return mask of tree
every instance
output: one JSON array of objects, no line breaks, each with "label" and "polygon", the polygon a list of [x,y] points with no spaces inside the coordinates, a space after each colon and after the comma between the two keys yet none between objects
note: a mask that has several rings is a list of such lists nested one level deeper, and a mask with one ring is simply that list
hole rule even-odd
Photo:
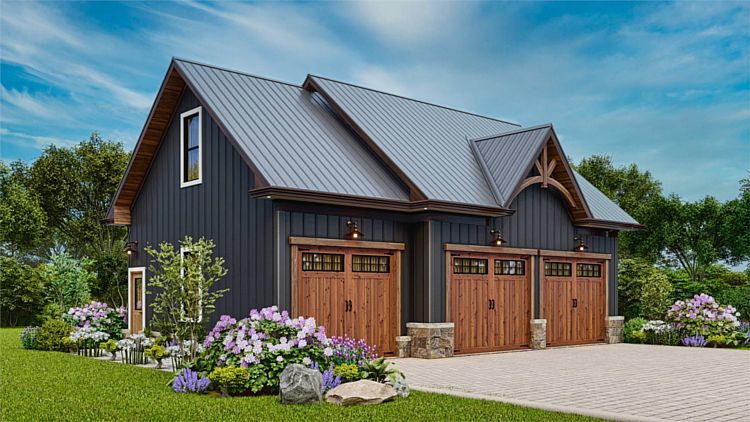
[{"label": "tree", "polygon": [[650,172],[640,170],[636,164],[619,167],[615,166],[611,156],[597,155],[582,159],[578,165],[574,166],[579,173],[638,221],[646,227],[642,230],[621,233],[619,243],[620,254],[624,257],[639,257],[654,263],[658,260],[661,254],[661,246],[654,237],[654,228],[652,220],[654,204],[662,198],[662,190],[661,183],[652,176]]},{"label": "tree", "polygon": [[38,271],[27,264],[19,263],[16,259],[7,257],[0,257],[0,326],[15,326],[19,324],[29,324],[35,322],[46,303],[46,289]]},{"label": "tree", "polygon": [[[191,347],[186,352],[190,359],[195,358],[198,337],[202,330],[205,318],[215,310],[215,302],[226,293],[229,289],[215,289],[215,285],[226,275],[227,271],[224,267],[224,258],[211,258],[215,246],[213,241],[202,238],[195,242],[187,235],[180,243],[180,250],[175,249],[171,243],[161,242],[158,250],[148,246],[143,249],[153,258],[149,266],[150,276],[148,294],[154,296],[153,301],[150,305],[159,324],[166,332],[174,337],[181,348],[187,339]],[[183,255],[179,250],[189,251]]]},{"label": "tree", "polygon": [[31,253],[41,245],[47,234],[46,215],[42,209],[36,195],[25,186],[25,167],[23,163],[17,162],[10,167],[0,161],[0,243],[3,249],[11,255],[19,258],[23,255]]},{"label": "tree", "polygon": [[644,282],[651,274],[657,271],[650,262],[637,258],[622,258],[618,264],[618,297],[619,315],[623,315],[628,320],[643,315],[642,308],[642,293]]},{"label": "tree", "polygon": [[641,296],[642,313],[644,317],[652,320],[663,319],[671,302],[673,289],[668,277],[660,271],[652,271],[643,281]]},{"label": "tree", "polygon": [[79,260],[72,257],[66,252],[54,253],[51,258],[51,263],[46,265],[42,273],[47,285],[49,300],[54,304],[59,307],[58,311],[61,313],[66,311],[72,307],[79,307],[85,304],[89,299],[89,286],[96,276],[96,274],[89,271],[86,267],[91,265],[91,260],[87,259],[83,259]]},{"label": "tree", "polygon": [[719,252],[720,257],[731,264],[738,264],[750,260],[750,175],[740,181],[740,194],[738,198],[727,202],[723,205],[721,220],[719,231],[721,236],[725,242],[724,247]]},{"label": "tree", "polygon": [[121,227],[103,226],[100,222],[106,212],[129,160],[129,154],[125,152],[121,143],[103,140],[98,133],[94,132],[89,139],[72,148],[61,148],[50,144],[32,165],[29,172],[29,186],[38,194],[41,206],[47,214],[50,226],[53,230],[56,242],[64,245],[67,250],[77,257],[97,254],[97,249],[112,252],[115,245],[119,246],[118,240],[125,239],[126,229]]}]

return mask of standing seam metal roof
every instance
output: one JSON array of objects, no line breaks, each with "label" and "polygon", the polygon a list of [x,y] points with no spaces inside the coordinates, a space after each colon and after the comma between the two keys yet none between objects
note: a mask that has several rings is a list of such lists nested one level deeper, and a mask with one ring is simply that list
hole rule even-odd
[{"label": "standing seam metal roof", "polygon": [[478,163],[468,143],[468,139],[504,132],[518,128],[514,124],[475,115],[315,76],[309,76],[377,145],[429,199],[492,206],[498,205]]},{"label": "standing seam metal roof", "polygon": [[578,183],[582,193],[586,200],[588,206],[594,219],[609,222],[614,222],[638,225],[639,224],[636,220],[599,190],[580,174],[573,170],[574,175]]},{"label": "standing seam metal roof", "polygon": [[526,170],[536,157],[539,150],[550,137],[551,125],[546,125],[520,129],[492,137],[473,140],[477,153],[477,159],[483,163],[488,173],[488,178],[494,187],[499,204],[507,207],[512,199],[512,195],[519,184],[526,176]]},{"label": "standing seam metal roof", "polygon": [[227,130],[272,186],[408,201],[409,195],[403,184],[371,154],[360,139],[344,125],[321,96],[296,86],[191,62],[175,59],[176,66],[186,80],[221,121]]}]

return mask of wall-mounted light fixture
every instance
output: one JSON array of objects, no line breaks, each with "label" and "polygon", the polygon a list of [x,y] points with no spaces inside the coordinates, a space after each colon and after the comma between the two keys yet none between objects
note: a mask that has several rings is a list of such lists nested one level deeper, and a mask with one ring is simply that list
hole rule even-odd
[{"label": "wall-mounted light fixture", "polygon": [[360,240],[364,238],[364,234],[358,229],[357,223],[351,220],[346,221],[347,228],[348,226],[348,231],[345,237],[351,240]]},{"label": "wall-mounted light fixture", "polygon": [[128,256],[129,257],[138,255],[137,254],[137,248],[138,242],[136,241],[132,241],[134,242],[127,242],[125,251]]},{"label": "wall-mounted light fixture", "polygon": [[588,247],[581,236],[575,236],[573,240],[578,242],[574,249],[576,251],[583,252],[588,249]]},{"label": "wall-mounted light fixture", "polygon": [[502,235],[500,231],[495,229],[491,229],[490,234],[493,235],[491,240],[489,244],[492,246],[500,247],[501,246],[506,242]]}]

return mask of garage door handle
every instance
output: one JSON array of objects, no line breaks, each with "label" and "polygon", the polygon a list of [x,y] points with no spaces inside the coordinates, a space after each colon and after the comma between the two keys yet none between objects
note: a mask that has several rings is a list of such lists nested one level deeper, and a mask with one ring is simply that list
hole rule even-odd
[{"label": "garage door handle", "polygon": [[349,300],[345,300],[345,312],[347,312],[351,311],[351,301]]},{"label": "garage door handle", "polygon": [[577,299],[572,299],[572,306],[573,308],[577,308],[578,304]]},{"label": "garage door handle", "polygon": [[352,310],[352,301],[350,300],[348,300],[348,311],[351,312]]}]

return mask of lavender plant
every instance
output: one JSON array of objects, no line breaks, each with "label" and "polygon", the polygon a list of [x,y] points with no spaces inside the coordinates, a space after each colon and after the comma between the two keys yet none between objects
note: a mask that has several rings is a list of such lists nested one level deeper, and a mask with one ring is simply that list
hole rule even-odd
[{"label": "lavender plant", "polygon": [[689,347],[705,347],[708,343],[704,336],[699,335],[692,336],[686,337],[682,339],[682,345]]},{"label": "lavender plant", "polygon": [[26,349],[37,349],[37,336],[39,332],[39,327],[35,327],[27,326],[20,335],[20,339],[22,343],[22,346]]},{"label": "lavender plant", "polygon": [[173,390],[178,393],[203,393],[208,387],[211,381],[206,377],[201,377],[197,372],[187,368],[185,368],[177,374],[172,383]]},{"label": "lavender plant", "polygon": [[[324,394],[331,389],[335,388],[342,383],[341,375],[334,375],[335,371],[335,366],[332,362],[328,369],[322,372],[322,393]],[[311,366],[312,369],[320,370],[320,369],[317,363],[313,363]]]}]

